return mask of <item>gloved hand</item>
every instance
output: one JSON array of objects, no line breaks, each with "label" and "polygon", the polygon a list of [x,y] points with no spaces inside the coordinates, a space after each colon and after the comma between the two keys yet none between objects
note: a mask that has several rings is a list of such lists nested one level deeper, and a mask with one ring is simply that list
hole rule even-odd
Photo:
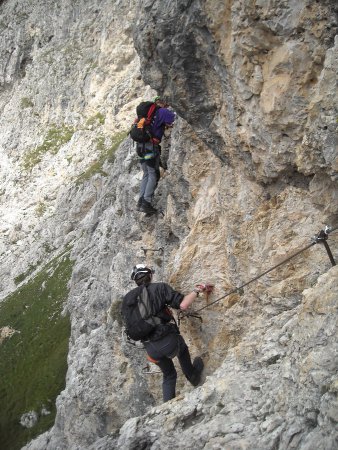
[{"label": "gloved hand", "polygon": [[196,291],[200,292],[204,292],[211,293],[213,290],[214,286],[212,284],[202,283],[201,283],[196,285]]}]

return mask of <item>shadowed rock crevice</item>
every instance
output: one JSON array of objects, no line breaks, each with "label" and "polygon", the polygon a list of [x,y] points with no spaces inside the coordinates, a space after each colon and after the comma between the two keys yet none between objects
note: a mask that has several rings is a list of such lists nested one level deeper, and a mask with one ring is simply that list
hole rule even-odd
[{"label": "shadowed rock crevice", "polygon": [[[155,89],[168,96],[174,108],[192,127],[197,136],[226,164],[238,164],[238,159],[247,162],[246,169],[250,170],[253,166],[245,154],[251,153],[256,170],[252,174],[259,180],[269,182],[284,172],[296,170],[304,173],[303,165],[304,131],[313,94],[321,81],[324,64],[324,53],[319,45],[319,41],[328,49],[334,44],[333,39],[337,26],[337,8],[332,1],[318,5],[318,9],[309,4],[300,4],[294,9],[287,3],[270,8],[260,4],[254,7],[248,3],[243,10],[237,5],[225,5],[220,2],[209,3],[177,1],[170,4],[166,2],[146,4],[134,31],[135,46],[140,56],[143,79]],[[334,134],[324,127],[326,136],[321,142],[313,140],[314,164],[327,167],[331,158],[333,145],[338,143]],[[320,16],[321,23],[315,23]],[[297,110],[294,116],[291,110]],[[332,111],[326,111],[332,117]]]},{"label": "shadowed rock crevice", "polygon": [[[317,244],[240,291],[235,289],[309,244],[313,235],[337,217],[336,76],[338,41],[334,40],[336,2],[288,1],[160,0],[119,0],[67,1],[7,0],[0,9],[3,39],[1,44],[0,80],[6,90],[0,91],[0,218],[0,271],[1,299],[30,282],[42,266],[67,248],[74,264],[65,311],[69,311],[71,323],[66,384],[56,401],[57,413],[54,426],[25,447],[32,450],[101,450],[143,448],[159,449],[273,449],[326,450],[335,448],[337,436],[334,424],[337,418],[336,315],[337,274],[323,246]],[[155,280],[168,282],[179,292],[188,293],[199,282],[211,282],[216,288],[208,300],[201,295],[193,305],[196,311],[230,291],[236,292],[203,309],[200,318],[183,319],[180,326],[193,356],[202,355],[205,363],[202,386],[193,389],[178,369],[177,399],[162,405],[161,376],[146,359],[144,350],[127,344],[119,313],[122,296],[135,286],[129,276],[135,263],[144,263],[155,269]],[[167,130],[162,149],[167,169],[163,171],[154,198],[154,206],[164,211],[151,219],[136,210],[142,173],[132,140],[124,138],[135,116],[135,107],[143,100],[153,99],[156,94],[165,94],[178,116],[173,129]],[[338,261],[336,237],[328,237],[334,256]],[[48,136],[67,137],[49,145]],[[22,404],[22,414],[38,407]],[[19,62],[23,60],[24,77],[20,77]],[[7,327],[20,331],[15,324],[5,323]],[[5,53],[20,48],[20,55]],[[31,154],[29,169],[23,164]],[[33,381],[39,386],[39,373]]]},{"label": "shadowed rock crevice", "polygon": [[[164,2],[161,6],[154,3],[150,13],[141,17],[135,29],[134,36],[135,45],[141,58],[142,73],[144,80],[166,96],[180,116],[184,118],[195,130],[197,135],[209,145],[219,157],[225,160],[223,141],[215,129],[209,129],[217,111],[220,107],[219,95],[222,91],[231,100],[231,93],[226,94],[230,87],[226,82],[225,67],[220,63],[215,46],[215,41],[206,24],[206,19],[201,9],[199,2],[176,2],[176,10],[173,3]],[[169,10],[173,17],[161,19],[162,15],[158,13],[163,7],[163,11]]]}]

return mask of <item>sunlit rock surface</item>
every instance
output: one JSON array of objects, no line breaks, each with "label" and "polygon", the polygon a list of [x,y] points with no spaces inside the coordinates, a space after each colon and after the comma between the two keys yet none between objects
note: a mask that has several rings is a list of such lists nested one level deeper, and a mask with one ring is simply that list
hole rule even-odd
[{"label": "sunlit rock surface", "polygon": [[[0,280],[4,296],[15,288],[15,278],[70,245],[75,262],[67,307],[72,323],[66,387],[57,400],[56,426],[26,446],[29,450],[173,448],[192,449],[271,449],[334,450],[337,446],[337,269],[332,267],[324,246],[319,243],[249,286],[202,311],[203,322],[193,318],[181,321],[181,329],[194,355],[202,354],[206,365],[204,385],[194,390],[179,374],[177,399],[161,406],[161,375],[147,365],[143,349],[128,345],[122,331],[119,310],[120,297],[133,286],[128,276],[135,262],[144,262],[156,268],[156,277],[187,293],[200,280],[216,284],[210,303],[311,243],[311,237],[327,224],[337,226],[337,43],[336,39],[337,15],[335,2],[197,1],[90,2],[35,2],[7,0],[0,5],[3,30],[0,106],[1,198],[2,227]],[[96,169],[92,165],[113,148],[134,118],[134,108],[141,98],[149,98],[156,92],[166,95],[179,117],[162,151],[169,165],[156,190],[155,205],[165,213],[148,219],[135,211],[140,178],[135,151],[129,138]],[[329,236],[329,245],[337,261],[337,233]],[[207,304],[202,297],[194,305],[198,310]],[[38,161],[26,158],[38,149]]]}]

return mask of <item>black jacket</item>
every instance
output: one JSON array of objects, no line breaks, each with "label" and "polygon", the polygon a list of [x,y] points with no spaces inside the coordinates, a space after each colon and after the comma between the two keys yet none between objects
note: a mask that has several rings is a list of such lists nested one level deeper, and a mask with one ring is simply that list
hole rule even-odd
[{"label": "black jacket", "polygon": [[[180,305],[184,297],[184,295],[176,291],[169,285],[165,283],[159,282],[157,283],[151,283],[146,286],[152,307],[153,315],[159,317],[162,323],[156,327],[155,331],[148,336],[147,340],[156,340],[171,332],[177,332],[178,330],[176,325],[168,322],[173,321],[173,317],[167,307],[168,306],[175,309],[180,309]],[[138,291],[142,290],[144,286],[138,286],[125,295],[123,302],[128,302],[128,299],[133,297],[138,294]]]}]

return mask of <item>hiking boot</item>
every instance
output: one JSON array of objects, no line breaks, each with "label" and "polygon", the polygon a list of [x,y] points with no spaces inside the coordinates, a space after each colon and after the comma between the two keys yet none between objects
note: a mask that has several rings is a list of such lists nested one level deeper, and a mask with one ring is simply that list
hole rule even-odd
[{"label": "hiking boot", "polygon": [[137,203],[136,210],[139,211],[141,210],[141,208],[143,201],[143,197],[140,197]]},{"label": "hiking boot", "polygon": [[201,357],[196,357],[193,362],[194,371],[192,376],[189,379],[190,383],[194,386],[196,386],[200,383],[201,379],[201,375],[204,367],[204,365],[203,361]]},{"label": "hiking boot", "polygon": [[139,210],[147,214],[155,214],[157,211],[150,203],[143,199]]}]

